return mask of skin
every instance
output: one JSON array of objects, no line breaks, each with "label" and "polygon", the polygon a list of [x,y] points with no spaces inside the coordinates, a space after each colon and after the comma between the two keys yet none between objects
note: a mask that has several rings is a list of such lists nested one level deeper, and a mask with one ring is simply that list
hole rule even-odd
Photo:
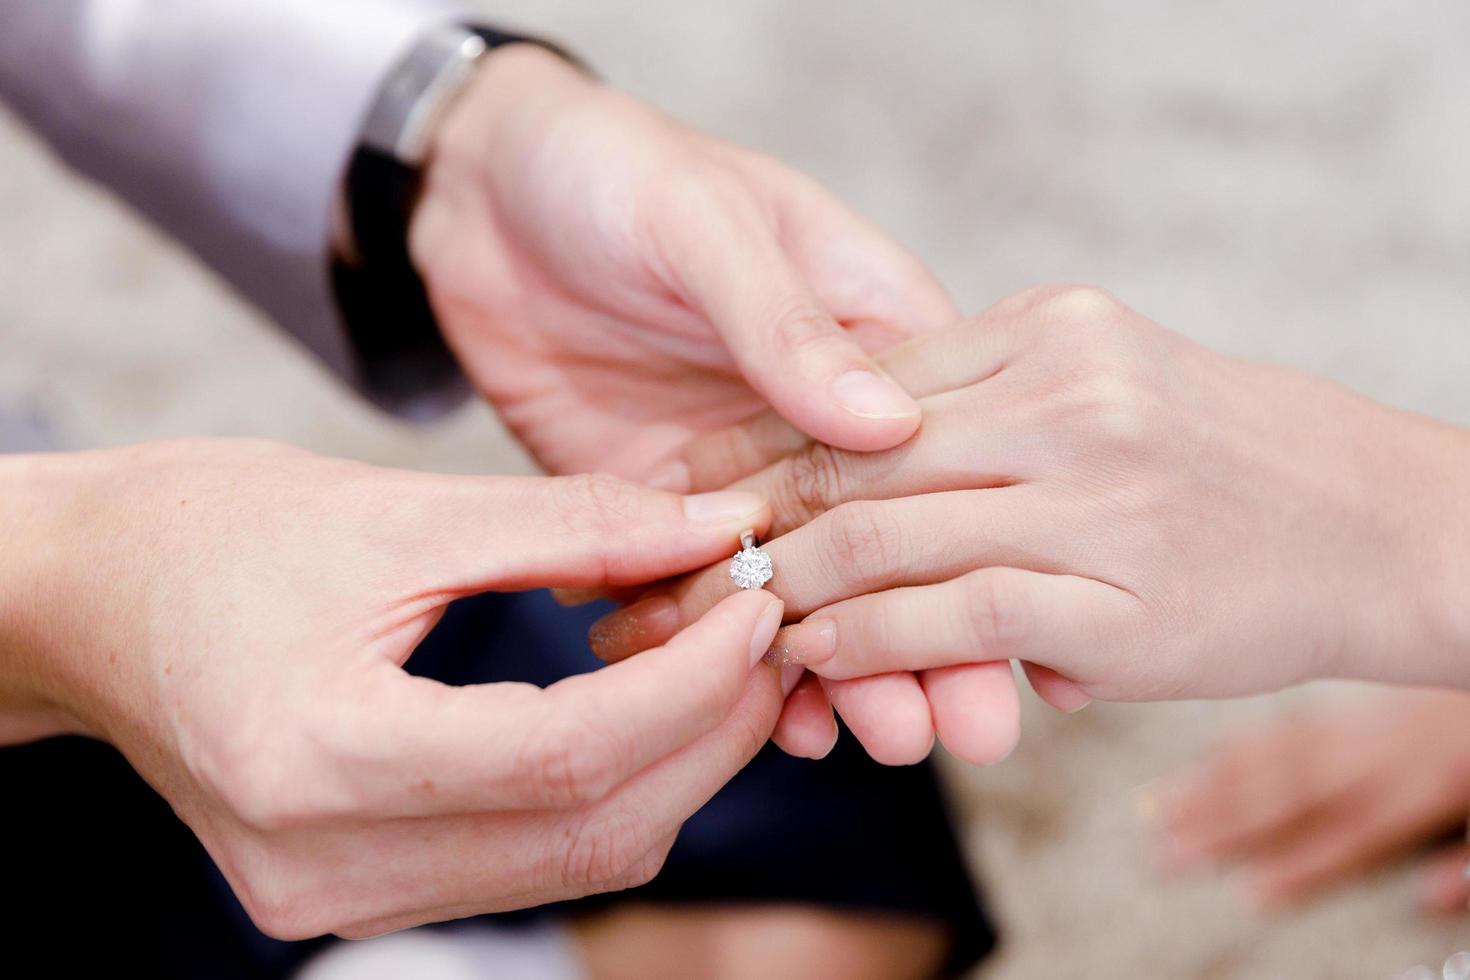
[{"label": "skin", "polygon": [[[0,460],[8,556],[0,623],[0,741],[82,732],[114,742],[199,834],[258,924],[273,936],[364,935],[422,922],[622,887],[652,875],[680,822],[747,760],[770,731],[789,684],[749,662],[751,639],[764,651],[769,594],[738,597],[665,644],[667,663],[566,680],[543,693],[513,684],[453,691],[405,676],[400,666],[448,600],[474,591],[552,586],[594,594],[631,588],[728,557],[741,527],[765,528],[767,512],[745,497],[740,520],[694,525],[673,499],[598,476],[576,482],[463,480],[368,469],[266,446],[200,441],[103,453]],[[812,182],[770,159],[698,134],[601,85],[539,48],[516,44],[493,53],[437,131],[408,242],[445,335],[467,374],[529,449],[552,473],[610,472],[681,492],[691,479],[679,455],[690,440],[774,406],[784,421],[772,431],[794,450],[807,436],[859,451],[891,447],[918,428],[919,406],[878,370],[869,354],[955,317],[949,298],[917,260]]]},{"label": "skin", "polygon": [[919,406],[879,371],[867,353],[954,319],[956,311],[943,290],[916,259],[811,181],[769,158],[701,135],[600,84],[541,48],[517,44],[493,54],[437,132],[422,198],[412,218],[410,245],[446,337],[471,379],[531,452],[552,472],[604,471],[683,491],[689,479],[676,455],[693,436],[725,427],[772,405],[799,433],[856,451],[889,448],[909,437],[919,425]]},{"label": "skin", "polygon": [[[1090,697],[1127,701],[1244,695],[1324,676],[1470,687],[1470,627],[1461,598],[1470,584],[1470,436],[1462,429],[1380,405],[1303,373],[1243,362],[1211,352],[1147,320],[1099,289],[1049,286],[1014,297],[983,315],[911,342],[884,358],[886,369],[921,400],[926,423],[912,439],[891,451],[858,455],[815,444],[735,483],[773,502],[773,592],[783,597],[792,626],[778,642],[790,662],[804,662],[875,759],[906,762],[922,755],[933,732],[960,756],[980,761],[1003,754],[1018,735],[1008,660],[1022,661],[1042,695],[1065,708]],[[762,439],[750,425],[715,435],[685,453],[691,472],[716,482],[735,476],[721,459],[756,459]],[[995,663],[988,700],[957,700],[906,673]],[[689,620],[732,589],[721,569],[711,569],[667,590],[680,612],[663,620],[666,630]],[[801,710],[814,716],[826,709],[812,696]],[[610,660],[634,652],[605,647]]]},{"label": "skin", "polygon": [[[470,379],[534,456],[552,473],[609,472],[677,491],[689,489],[691,476],[680,455],[691,440],[775,407],[768,430],[786,453],[812,438],[854,450],[879,450],[902,443],[919,425],[919,405],[876,366],[871,353],[956,319],[958,312],[942,287],[913,255],[806,177],[767,157],[702,135],[603,85],[538,47],[514,45],[495,52],[438,130],[409,244],[445,336]],[[831,939],[878,963],[885,940],[862,922],[836,931]],[[817,737],[837,734],[830,712],[815,716]],[[605,590],[562,591],[562,601],[582,601]],[[941,942],[936,928],[920,923],[926,942]],[[810,698],[811,683],[791,694],[793,704]],[[782,680],[786,693],[801,679],[797,669]],[[634,942],[645,951],[666,945]]]},{"label": "skin", "polygon": [[219,440],[170,443],[106,452],[0,457],[0,527],[9,546],[0,598],[0,734],[8,743],[71,732],[113,743],[198,835],[260,929],[287,940],[332,932],[356,938],[430,921],[541,903],[640,883],[655,873],[680,824],[756,753],[777,721],[782,699],[777,673],[758,664],[781,620],[780,601],[762,591],[736,596],[638,662],[541,688],[506,683],[453,688],[407,674],[401,666],[450,601],[472,593],[544,586],[599,587],[641,582],[704,565],[729,551],[743,526],[764,526],[769,515],[759,499],[740,493],[688,499],[609,478],[450,477],[379,469],[268,444]]},{"label": "skin", "polygon": [[1418,902],[1428,913],[1465,912],[1470,886],[1461,873],[1470,855],[1462,841],[1416,856],[1426,845],[1450,835],[1463,838],[1470,801],[1470,695],[1459,691],[1408,689],[1376,692],[1362,704],[1308,717],[1291,717],[1230,737],[1189,770],[1164,783],[1154,796],[1160,863],[1169,872],[1229,871],[1244,880],[1244,899],[1261,909],[1272,910],[1304,901],[1391,861],[1412,857],[1419,863]]}]

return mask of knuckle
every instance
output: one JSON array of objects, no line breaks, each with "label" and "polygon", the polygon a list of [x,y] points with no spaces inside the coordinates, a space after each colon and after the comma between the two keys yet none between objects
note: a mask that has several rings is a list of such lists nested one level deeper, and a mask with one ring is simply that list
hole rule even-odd
[{"label": "knuckle", "polygon": [[1024,591],[1015,587],[1010,577],[991,570],[982,570],[965,576],[964,612],[967,626],[979,648],[986,656],[1005,657],[1022,645],[1032,629],[1030,613]]},{"label": "knuckle", "polygon": [[802,296],[790,296],[771,303],[765,314],[765,322],[773,325],[773,356],[783,360],[799,360],[815,349],[829,348],[834,342],[833,320],[813,305],[809,298]]},{"label": "knuckle", "polygon": [[1036,293],[1033,300],[1046,315],[1071,324],[1089,327],[1114,321],[1126,307],[1111,293],[1105,289],[1092,285],[1067,284],[1045,287]]},{"label": "knuckle", "polygon": [[599,892],[615,889],[621,879],[626,878],[649,849],[645,824],[640,815],[625,807],[605,809],[572,824],[566,835],[561,857],[560,880],[568,890]]},{"label": "knuckle", "polygon": [[781,704],[777,702],[770,711],[755,711],[740,714],[732,720],[732,729],[731,738],[734,757],[742,767],[757,755],[769,740],[779,719]]},{"label": "knuckle", "polygon": [[593,733],[591,724],[583,717],[575,716],[558,721],[547,736],[533,743],[522,767],[522,783],[529,787],[531,798],[541,806],[556,809],[569,809],[594,803],[606,797],[617,783],[618,771],[615,755],[607,741]]},{"label": "knuckle", "polygon": [[290,764],[281,739],[262,734],[250,735],[253,726],[242,726],[236,735],[185,760],[196,781],[210,790],[239,822],[252,829],[265,832],[288,829],[316,818],[318,814],[307,787],[311,781],[302,779]]},{"label": "knuckle", "polygon": [[1105,447],[1113,452],[1121,452],[1147,445],[1163,408],[1157,395],[1124,372],[1110,369],[1095,372],[1079,389],[1080,405],[1090,438],[1098,446]]},{"label": "knuckle", "polygon": [[334,906],[320,896],[313,896],[287,883],[288,875],[270,872],[268,868],[236,886],[237,896],[250,919],[260,931],[275,939],[285,941],[299,941],[326,934],[336,927]]},{"label": "knuckle", "polygon": [[217,783],[216,790],[225,804],[238,820],[247,826],[260,831],[273,831],[283,829],[289,822],[291,808],[282,800],[284,787],[273,768],[264,764],[247,762],[237,766]]},{"label": "knuckle", "polygon": [[903,555],[903,530],[880,501],[854,501],[843,504],[832,511],[827,519],[829,539],[827,554],[841,569],[845,579],[859,583],[871,583],[886,580],[894,569],[901,567]]},{"label": "knuckle", "polygon": [[653,881],[662,870],[672,846],[672,840],[669,843],[659,846],[634,863],[633,867],[610,890],[620,890],[639,887]]},{"label": "knuckle", "polygon": [[643,489],[621,478],[603,473],[591,473],[557,478],[556,482],[561,492],[555,495],[560,518],[565,526],[601,534],[623,533],[638,517],[645,498]]},{"label": "knuckle", "polygon": [[844,482],[838,453],[825,444],[815,443],[793,456],[787,465],[787,478],[780,486],[773,501],[787,526],[796,526],[807,522],[827,511],[841,498]]},{"label": "knuckle", "polygon": [[1038,305],[1056,292],[1059,287],[1051,285],[1039,285],[1027,288],[1002,299],[991,307],[990,313],[1006,317],[1015,316],[1034,311]]}]

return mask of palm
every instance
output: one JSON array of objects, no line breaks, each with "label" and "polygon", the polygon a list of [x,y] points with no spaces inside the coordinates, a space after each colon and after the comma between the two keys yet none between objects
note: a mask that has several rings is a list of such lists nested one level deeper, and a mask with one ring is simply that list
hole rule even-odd
[{"label": "palm", "polygon": [[[719,335],[662,282],[648,258],[657,245],[633,240],[631,230],[620,240],[588,219],[586,209],[561,207],[565,190],[542,181],[510,214],[488,213],[459,225],[463,240],[454,250],[464,265],[463,288],[440,310],[445,329],[472,380],[523,444],[552,472],[600,470],[636,477],[683,445],[694,434],[719,428],[753,413],[764,403],[744,380]],[[558,253],[554,239],[564,236],[578,243],[577,255]]]},{"label": "palm", "polygon": [[475,91],[446,125],[414,231],[415,254],[447,337],[471,378],[533,455],[554,472],[601,470],[637,477],[676,453],[693,435],[724,427],[773,401],[778,375],[800,356],[754,358],[751,334],[787,319],[822,320],[849,333],[862,349],[876,348],[951,316],[950,302],[916,262],[814,185],[777,163],[690,132],[618,94],[588,84],[558,63],[505,108],[499,105],[512,81],[500,77],[477,106]]}]

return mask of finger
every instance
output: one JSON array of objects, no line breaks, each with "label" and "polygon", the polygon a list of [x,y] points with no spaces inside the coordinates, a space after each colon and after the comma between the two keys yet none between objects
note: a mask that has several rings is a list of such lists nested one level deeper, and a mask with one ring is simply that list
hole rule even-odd
[{"label": "finger", "polygon": [[821,304],[762,218],[742,216],[701,189],[692,193],[690,206],[698,220],[680,221],[665,248],[678,259],[670,275],[690,306],[707,318],[725,342],[745,378],[782,416],[813,439],[850,449],[867,451],[890,448],[911,436],[919,424],[920,406],[880,369]]},{"label": "finger", "polygon": [[1440,850],[1424,862],[1419,872],[1415,890],[1421,909],[1432,914],[1464,914],[1470,904],[1470,879],[1466,875],[1467,866],[1470,866],[1470,846],[1461,844]]},{"label": "finger", "polygon": [[[986,766],[1002,760],[1012,752],[1019,737],[1019,701],[1009,662],[958,665],[925,671],[918,675],[919,684],[929,704],[933,729],[945,747],[959,758]],[[781,629],[772,652],[779,651],[784,662],[814,666],[828,661],[836,652],[836,623],[816,617]],[[882,725],[871,725],[876,731]]]},{"label": "finger", "polygon": [[[1069,512],[1059,505],[1044,526],[1033,521],[1025,534],[1020,531],[1037,505],[1021,487],[992,490],[939,493],[888,501],[848,503],[791,533],[761,546],[772,557],[776,575],[765,587],[783,598],[791,615],[804,617],[830,602],[899,586],[946,581],[983,564],[1050,567],[1041,557],[1048,552],[1065,554],[1070,541],[1078,540]],[[679,623],[689,622],[736,589],[723,562],[677,582],[656,593],[677,603]],[[667,607],[636,604],[610,614],[598,627],[597,653],[610,661],[638,652],[637,642],[626,638],[651,634],[656,627],[635,621],[651,617],[650,608],[663,617]],[[792,662],[810,663],[822,656],[810,631],[792,629],[782,635]],[[959,541],[947,529],[958,525],[968,529]]]},{"label": "finger", "polygon": [[839,734],[832,708],[818,678],[806,672],[788,697],[773,735],[773,740],[787,754],[802,758],[819,759],[825,758],[835,746]]},{"label": "finger", "polygon": [[969,389],[925,398],[923,405],[934,426],[901,447],[888,453],[852,453],[814,442],[766,468],[733,484],[731,488],[756,494],[771,504],[772,518],[768,536],[773,539],[802,526],[844,503],[893,499],[952,491],[1002,488],[1023,483],[1035,469],[1038,450],[1036,428],[1016,418],[1016,405],[1004,388],[989,390]]},{"label": "finger", "polygon": [[1304,899],[1347,880],[1379,864],[1392,855],[1423,840],[1431,828],[1415,809],[1417,801],[1363,790],[1332,809],[1321,813],[1308,830],[1282,843],[1274,852],[1251,861],[1248,896],[1263,910],[1273,910]]},{"label": "finger", "polygon": [[929,703],[935,732],[940,742],[956,757],[976,765],[991,765],[1002,761],[1014,750],[1019,738],[1019,701],[1011,665],[1005,661],[987,663],[965,664],[922,671],[917,676]]},{"label": "finger", "polygon": [[[978,317],[953,324],[892,347],[877,355],[878,364],[910,395],[921,400],[965,388],[996,376],[1020,348],[1025,335],[1010,321],[993,310]],[[775,413],[766,412],[738,424],[693,438],[669,469],[681,474],[676,489],[695,492],[726,487],[805,446],[810,440]]]},{"label": "finger", "polygon": [[[822,695],[821,703],[808,707],[800,702],[789,703],[778,728],[777,741],[789,754],[822,757],[835,745],[837,732],[827,691],[829,687],[845,706],[845,718],[874,758],[893,764],[905,764],[925,758],[932,747],[934,728],[922,696],[916,697],[910,675],[817,684],[815,676],[807,672],[802,688]],[[779,632],[768,656],[781,665],[795,665],[798,670],[827,659],[835,652],[835,623],[815,618],[785,627]],[[811,731],[810,739],[799,738],[798,731]]]},{"label": "finger", "polygon": [[664,595],[652,595],[599,618],[588,629],[588,641],[592,652],[602,660],[612,663],[665,643],[677,633],[683,624],[679,608],[671,596]]},{"label": "finger", "polygon": [[835,654],[809,669],[828,679],[844,679],[897,670],[918,670],[997,660],[1026,659],[1073,669],[1088,669],[1089,660],[1106,660],[1098,652],[1117,645],[1115,635],[1127,628],[1134,609],[1134,600],[1116,588],[1091,579],[990,566],[932,586],[901,588],[839,601],[813,614],[835,624]]},{"label": "finger", "polygon": [[1240,859],[1286,846],[1325,810],[1342,805],[1359,770],[1345,773],[1333,764],[1333,755],[1310,728],[1282,726],[1248,740],[1236,740],[1200,766],[1200,772],[1166,793],[1167,803],[1160,826],[1163,870],[1180,873],[1205,864]]},{"label": "finger", "polygon": [[701,492],[723,488],[805,447],[810,441],[806,435],[774,411],[764,411],[746,421],[697,436],[686,444],[678,457],[663,464],[649,475],[648,483],[679,492]]},{"label": "finger", "polygon": [[[594,673],[571,677],[540,691],[525,685],[490,684],[456,688],[401,674],[383,680],[345,716],[352,747],[335,760],[335,792],[325,802],[327,811],[351,815],[403,816],[508,808],[566,808],[598,800],[634,773],[683,748],[721,723],[744,692],[751,671],[767,651],[781,620],[782,603],[765,592],[751,591],[731,597],[661,647]],[[334,782],[317,779],[315,794],[325,795]]]},{"label": "finger", "polygon": [[1053,670],[1023,661],[1022,667],[1033,690],[1041,699],[1054,708],[1065,713],[1075,713],[1090,704],[1092,699],[1079,685]]},{"label": "finger", "polygon": [[767,185],[781,189],[781,238],[821,302],[843,323],[870,322],[883,325],[894,340],[942,327],[959,318],[959,310],[940,282],[913,253],[808,176],[781,167]]},{"label": "finger", "polygon": [[683,750],[644,770],[592,808],[588,823],[595,828],[600,820],[610,820],[612,837],[632,818],[635,824],[646,829],[643,840],[632,841],[629,850],[636,854],[648,847],[647,841],[656,841],[672,833],[754,758],[771,736],[784,705],[778,671],[764,666],[752,672],[740,699],[716,728]]},{"label": "finger", "polygon": [[873,759],[883,765],[912,765],[923,761],[932,750],[935,736],[929,704],[916,678],[911,673],[899,672],[841,681],[821,681],[828,699],[858,741]]},{"label": "finger", "polygon": [[[775,575],[764,587],[785,600],[789,617],[804,618],[828,603],[887,589],[946,581],[983,566],[998,565],[1061,573],[1085,541],[1108,547],[1121,529],[1099,529],[1071,500],[1055,498],[1029,486],[982,490],[935,493],[884,501],[862,501],[843,504],[801,528],[761,545],[773,561]],[[679,622],[689,622],[736,588],[723,561],[659,591],[679,604]],[[637,610],[627,609],[611,614],[605,631],[611,639],[639,629],[621,620],[639,615]],[[638,651],[610,644],[597,650],[607,660]]]},{"label": "finger", "polygon": [[549,478],[416,477],[391,504],[396,510],[387,518],[386,546],[421,559],[427,579],[443,586],[425,601],[442,602],[445,594],[553,586],[582,589],[642,584],[701,567],[731,553],[744,528],[762,529],[768,522],[768,509],[760,499],[745,493],[725,492],[683,497],[603,475]]},{"label": "finger", "polygon": [[[574,811],[477,814],[437,818],[429,822],[393,821],[350,835],[338,844],[338,853],[318,856],[331,870],[330,903],[347,906],[313,913],[355,923],[347,928],[328,926],[341,935],[356,938],[445,919],[525,907],[629,887],[651,878],[679,827],[753,758],[770,736],[782,707],[778,673],[764,666],[752,672],[734,708],[712,731],[673,755],[644,770],[597,803]],[[395,857],[384,864],[361,861],[363,852]],[[326,929],[306,927],[300,936],[316,935]]]}]

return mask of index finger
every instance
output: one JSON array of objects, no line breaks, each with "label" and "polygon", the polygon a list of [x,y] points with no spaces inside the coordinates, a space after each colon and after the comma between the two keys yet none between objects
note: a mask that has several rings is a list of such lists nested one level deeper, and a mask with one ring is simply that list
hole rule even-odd
[{"label": "index finger", "polygon": [[[875,355],[878,364],[898,385],[918,400],[978,383],[999,372],[1014,353],[1020,334],[1007,323],[1005,305],[980,315],[916,337]],[[806,447],[811,440],[774,411],[766,411],[745,421],[692,439],[676,460],[657,471],[662,487],[683,492],[698,492],[726,487]]]}]

